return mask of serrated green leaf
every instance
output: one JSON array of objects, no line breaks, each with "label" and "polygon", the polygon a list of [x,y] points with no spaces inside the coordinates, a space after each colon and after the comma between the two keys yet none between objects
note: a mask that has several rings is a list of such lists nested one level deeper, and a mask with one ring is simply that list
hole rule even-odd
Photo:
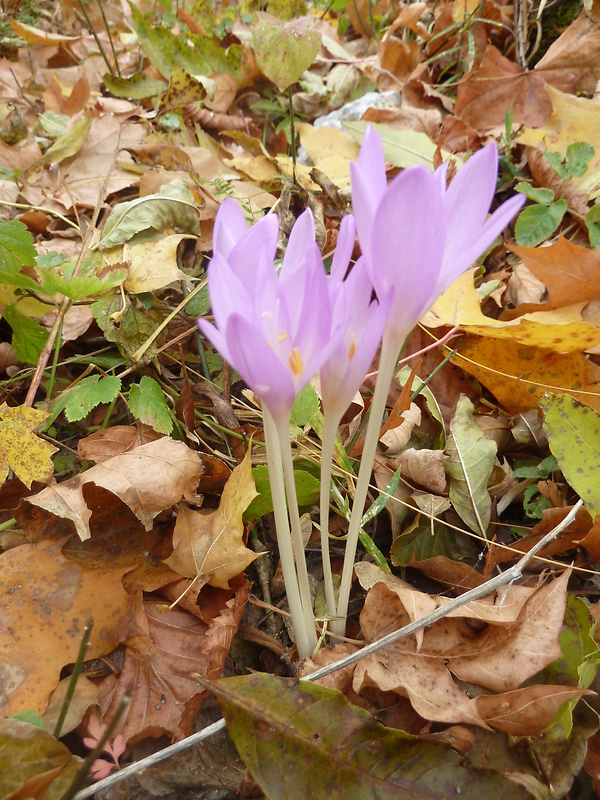
[{"label": "serrated green leaf", "polygon": [[528,207],[522,211],[517,220],[515,227],[515,236],[518,246],[535,247],[547,240],[555,231],[562,220],[567,210],[567,200],[561,199],[548,206],[536,205]]},{"label": "serrated green leaf", "polygon": [[291,424],[302,428],[311,421],[320,410],[320,400],[313,386],[309,382],[301,391],[297,396],[292,407],[291,418]]},{"label": "serrated green leaf", "polygon": [[105,293],[121,283],[128,277],[127,269],[115,270],[107,274],[101,279],[95,276],[79,276],[75,278],[63,277],[55,268],[43,269],[39,267],[37,271],[45,293],[51,297],[59,293],[75,302],[85,298]]},{"label": "serrated green leaf", "polygon": [[4,270],[0,270],[0,283],[24,289],[35,292],[40,292],[42,288],[40,285],[30,278],[20,272],[11,273]]},{"label": "serrated green leaf", "polygon": [[442,742],[425,741],[399,730],[387,728],[375,721],[368,712],[351,704],[341,692],[304,681],[278,678],[267,674],[255,674],[231,678],[212,683],[200,678],[201,685],[215,693],[223,711],[229,733],[252,776],[269,800],[375,800],[418,800],[459,797],[463,800],[479,800],[483,797],[492,797],[496,800],[524,800],[531,796],[524,788],[493,771],[463,767],[460,754]]},{"label": "serrated green leaf", "polygon": [[538,204],[547,205],[551,204],[554,200],[555,194],[551,189],[546,188],[536,187],[524,182],[520,182],[515,187],[515,191],[516,191],[524,195],[529,199]]},{"label": "serrated green leaf", "polygon": [[158,193],[115,205],[109,214],[102,230],[102,237],[95,247],[106,248],[126,243],[136,234],[151,228],[163,232],[170,230],[180,233],[189,233],[196,236],[200,235],[198,210],[192,192],[186,184],[163,185]]},{"label": "serrated green leaf", "polygon": [[147,75],[142,72],[138,72],[126,78],[114,76],[108,73],[103,77],[103,81],[108,91],[115,97],[136,100],[151,98],[162,94],[167,88],[167,82]]},{"label": "serrated green leaf", "polygon": [[[253,477],[258,495],[247,508],[243,516],[244,522],[251,522],[273,511],[273,506],[267,466],[258,466],[253,469]],[[319,502],[320,490],[320,481],[304,469],[294,468],[294,476],[299,508],[309,507]]]},{"label": "serrated green leaf", "polygon": [[555,395],[549,394],[539,402],[544,414],[543,427],[548,437],[548,444],[566,480],[584,502],[592,517],[600,513],[600,482],[598,475],[600,460],[600,415],[590,407],[582,404],[569,395]]},{"label": "serrated green leaf", "polygon": [[116,397],[121,387],[121,380],[115,376],[105,376],[94,375],[84,378],[73,387],[62,394],[61,399],[64,403],[64,409],[67,419],[71,422],[80,421],[98,405],[112,402]]},{"label": "serrated green leaf", "polygon": [[7,273],[17,273],[23,265],[34,265],[38,253],[35,247],[35,241],[25,224],[18,220],[5,221],[0,219],[0,268]]},{"label": "serrated green leaf", "polygon": [[166,435],[170,434],[173,428],[173,418],[164,393],[159,384],[153,379],[147,376],[143,376],[139,385],[132,385],[129,394],[129,408],[134,417],[143,423],[151,426],[158,432]]},{"label": "serrated green leaf", "polygon": [[[129,359],[156,331],[163,321],[162,314],[153,310],[147,311],[142,308],[134,307],[127,301],[124,309],[121,294],[111,294],[92,303],[91,308],[93,315],[107,340],[115,343]],[[162,338],[159,336],[146,351],[144,358],[150,360],[155,356],[157,348],[161,346]]]},{"label": "serrated green leaf", "polygon": [[13,304],[6,307],[3,312],[3,317],[13,329],[12,348],[18,359],[24,363],[33,364],[37,363],[41,352],[49,336],[49,332],[34,320],[20,313]]},{"label": "serrated green leaf", "polygon": [[458,401],[455,414],[450,424],[450,435],[447,441],[444,465],[450,479],[449,499],[456,511],[471,530],[485,536],[489,524],[491,512],[491,498],[487,489],[488,482],[493,470],[497,449],[496,444],[485,436],[473,420],[473,403],[462,394]]},{"label": "serrated green leaf", "polygon": [[557,175],[564,180],[568,180],[570,176],[569,171],[561,154],[553,152],[544,152],[543,155],[550,164]]},{"label": "serrated green leaf", "polygon": [[259,21],[252,30],[252,45],[258,66],[263,74],[276,85],[281,92],[299,80],[302,75],[313,63],[321,45],[321,35],[314,27],[309,27],[312,23],[305,18],[284,22],[268,14],[259,12]]}]

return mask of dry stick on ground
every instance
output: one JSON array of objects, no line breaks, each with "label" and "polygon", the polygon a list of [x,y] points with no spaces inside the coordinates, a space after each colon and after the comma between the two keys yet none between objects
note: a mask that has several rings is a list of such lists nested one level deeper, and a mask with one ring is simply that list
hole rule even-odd
[{"label": "dry stick on ground", "polygon": [[[61,328],[64,317],[71,304],[70,298],[64,297],[59,308],[56,319],[47,341],[41,353],[24,403],[24,407],[32,407],[40,384],[57,336]],[[109,182],[115,168],[120,149],[121,128],[119,128],[114,156],[101,189],[100,194],[73,273],[71,278],[76,278],[80,272],[84,258],[88,251],[95,231],[95,227],[105,198],[108,191]]]},{"label": "dry stick on ground", "polygon": [[[483,584],[447,602],[427,615],[372,643],[342,659],[318,670],[301,680],[314,681],[358,661],[362,658],[390,645],[443,618],[451,612],[485,596],[500,588],[521,578],[524,567],[545,547],[574,521],[578,511],[582,508],[584,502],[580,499],[563,520],[550,531],[528,552],[514,566]],[[220,720],[187,738],[130,765],[118,772],[86,788],[75,795],[74,800],[84,800],[145,769],[217,733],[226,727],[225,720]]]}]

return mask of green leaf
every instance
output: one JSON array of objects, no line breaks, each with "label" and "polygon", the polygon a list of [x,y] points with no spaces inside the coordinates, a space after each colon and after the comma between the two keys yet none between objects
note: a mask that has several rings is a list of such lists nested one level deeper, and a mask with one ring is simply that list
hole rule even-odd
[{"label": "green leaf", "polygon": [[58,293],[62,294],[75,302],[84,298],[91,297],[107,292],[124,281],[127,277],[128,273],[126,269],[118,269],[104,275],[102,279],[95,276],[79,276],[75,278],[62,277],[55,268],[42,269],[38,267],[37,272],[43,287],[44,293],[51,297]]},{"label": "green leaf", "polygon": [[65,415],[70,422],[79,421],[98,405],[112,402],[116,397],[121,387],[121,380],[114,376],[105,376],[93,375],[84,378],[72,388],[64,391],[60,399],[64,401]]},{"label": "green leaf", "polygon": [[421,513],[416,524],[411,530],[404,532],[393,540],[390,552],[392,564],[396,566],[405,567],[415,561],[420,562],[438,556],[444,556],[451,558],[455,555],[452,550],[455,543],[455,533],[444,524],[437,521],[433,521],[433,530],[430,520]]},{"label": "green leaf", "polygon": [[259,12],[257,25],[252,29],[252,45],[258,66],[263,74],[276,85],[281,92],[299,80],[302,75],[313,63],[321,45],[321,35],[313,26],[312,21],[306,18],[293,20],[286,23],[268,14]]},{"label": "green leaf", "polygon": [[455,414],[450,424],[450,434],[446,446],[447,455],[444,465],[450,479],[449,499],[459,515],[472,531],[485,536],[489,524],[491,512],[491,498],[487,489],[487,485],[493,470],[497,448],[496,444],[485,436],[473,420],[474,407],[466,396],[460,395]]},{"label": "green leaf", "polygon": [[589,607],[584,599],[568,594],[567,599],[564,627],[560,635],[560,645],[563,657],[549,665],[545,670],[548,683],[559,684],[570,683],[575,681],[580,688],[588,688],[592,682],[600,665],[600,652],[594,638],[595,622],[591,620]]},{"label": "green leaf", "polygon": [[561,199],[548,206],[536,205],[528,207],[522,211],[515,225],[515,235],[517,244],[521,246],[534,247],[542,243],[552,235],[562,220],[567,210],[567,200]]},{"label": "green leaf", "polygon": [[598,477],[598,466],[600,462],[600,416],[591,408],[580,403],[569,395],[555,395],[549,394],[539,402],[544,414],[543,427],[548,437],[549,447],[557,462],[566,480],[584,502],[593,519],[600,511],[600,481]]},{"label": "green leaf", "polygon": [[158,194],[150,195],[116,205],[111,211],[107,218],[102,231],[102,237],[95,247],[106,248],[127,242],[136,234],[151,228],[162,232],[170,230],[180,233],[190,233],[196,236],[200,235],[198,210],[192,192],[186,184],[181,183],[162,186]]},{"label": "green leaf", "polygon": [[23,265],[31,265],[35,264],[37,253],[35,246],[35,241],[25,224],[18,220],[5,221],[0,219],[0,268],[8,273],[17,273]]},{"label": "green leaf", "polygon": [[566,152],[566,163],[571,177],[582,177],[587,171],[589,163],[595,154],[595,150],[593,146],[586,142],[575,142],[568,146]]},{"label": "green leaf", "polygon": [[0,270],[0,283],[13,286],[35,292],[41,292],[42,288],[40,285],[26,275],[25,275],[20,272],[11,273],[4,270]]},{"label": "green leaf", "polygon": [[553,152],[544,152],[543,155],[550,164],[557,175],[564,180],[568,180],[570,176],[569,170],[561,154]]},{"label": "green leaf", "polygon": [[37,363],[41,352],[49,336],[49,332],[34,320],[20,313],[13,303],[4,309],[3,316],[13,330],[12,348],[18,359],[24,363],[33,364]]},{"label": "green leaf", "polygon": [[[127,300],[124,309],[122,299],[119,294],[111,294],[98,300],[90,306],[95,319],[108,341],[116,343],[125,355],[129,358],[140,348],[162,323],[163,319],[162,314],[151,310],[147,311],[142,308],[134,307]],[[144,358],[150,360],[154,357],[163,340],[161,334],[152,344],[145,354]]]},{"label": "green leaf", "polygon": [[193,317],[201,317],[207,314],[211,307],[211,304],[208,289],[208,284],[205,284],[185,306],[185,313]]},{"label": "green leaf", "polygon": [[585,222],[588,232],[590,243],[593,249],[600,249],[600,205],[595,205],[590,209],[585,218]]},{"label": "green leaf", "polygon": [[[73,780],[81,762],[70,753],[67,747],[47,732],[35,726],[16,719],[5,718],[0,720],[0,798],[21,790],[19,797],[43,797],[47,800],[58,800],[66,791]],[[28,781],[31,781],[29,792],[23,791]]]},{"label": "green leaf", "polygon": [[[248,507],[243,516],[244,522],[251,522],[273,511],[273,507],[267,466],[259,466],[253,469],[253,473],[256,489],[259,494]],[[319,502],[320,490],[320,481],[304,469],[294,468],[294,476],[299,507],[309,507]]]},{"label": "green leaf", "polygon": [[136,100],[151,98],[162,94],[167,88],[167,83],[159,79],[149,76],[142,72],[138,72],[126,78],[114,76],[109,73],[103,76],[103,81],[108,91],[115,97]]},{"label": "green leaf", "polygon": [[302,428],[312,420],[320,411],[320,400],[313,386],[309,382],[302,390],[295,399],[291,414],[291,424],[296,426]]},{"label": "green leaf", "polygon": [[155,380],[147,376],[142,376],[139,385],[132,385],[129,394],[129,404],[130,410],[134,417],[143,423],[152,426],[157,432],[168,435],[173,430],[173,417],[162,388]]},{"label": "green leaf", "polygon": [[8,719],[15,719],[43,730],[45,729],[44,720],[37,712],[30,710],[25,710],[8,716]]},{"label": "green leaf", "polygon": [[444,743],[423,740],[402,731],[387,728],[375,721],[368,712],[351,704],[342,693],[304,681],[278,678],[267,674],[257,673],[211,683],[202,678],[198,681],[215,694],[222,708],[229,734],[252,776],[269,800],[418,800],[459,797],[463,800],[479,800],[483,797],[492,797],[496,800],[523,800],[531,796],[525,789],[493,771],[462,767],[460,754]]},{"label": "green leaf", "polygon": [[[432,171],[434,170],[434,158],[438,148],[424,132],[405,130],[395,130],[384,124],[371,123],[359,121],[355,122],[344,122],[343,124],[345,128],[358,143],[362,142],[366,128],[370,125],[380,133],[386,161],[394,166],[402,168],[417,164],[421,165]],[[450,155],[447,151],[441,150],[442,157],[446,160]]]},{"label": "green leaf", "polygon": [[33,171],[44,165],[52,163],[57,164],[77,154],[85,142],[89,133],[91,127],[92,121],[91,113],[86,110],[81,118],[76,120],[67,131],[56,140],[56,141],[28,170]]},{"label": "green leaf", "polygon": [[555,194],[551,189],[534,187],[529,184],[524,182],[520,182],[515,186],[515,190],[525,195],[529,199],[536,203],[544,205],[550,205],[554,200]]},{"label": "green leaf", "polygon": [[363,515],[361,519],[361,527],[363,528],[384,509],[385,509],[389,501],[393,498],[399,483],[401,475],[401,466],[399,466],[392,477],[390,481]]}]

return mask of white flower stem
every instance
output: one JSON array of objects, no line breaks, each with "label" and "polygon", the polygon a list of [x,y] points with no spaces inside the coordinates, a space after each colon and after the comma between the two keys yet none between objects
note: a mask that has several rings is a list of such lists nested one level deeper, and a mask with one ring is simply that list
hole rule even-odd
[{"label": "white flower stem", "polygon": [[[277,430],[280,442],[289,516],[291,523],[291,537],[297,573],[302,607],[310,651],[309,656],[316,649],[317,641],[312,603],[305,556],[305,552],[298,506],[289,429],[289,421],[277,423]],[[300,658],[304,657],[298,647]]]},{"label": "white flower stem", "polygon": [[331,631],[339,635],[344,635],[354,563],[364,507],[367,495],[377,447],[383,414],[385,409],[389,387],[396,365],[399,348],[395,336],[393,341],[384,333],[381,352],[379,369],[369,413],[369,417],[353,503],[349,528],[347,536],[342,576],[336,616],[342,617],[331,624]]},{"label": "white flower stem", "polygon": [[[301,599],[289,525],[282,459],[282,450],[275,421],[269,411],[263,405],[263,419],[269,476],[280,558],[286,591],[299,657],[303,658],[312,654],[314,648],[308,633],[303,605]],[[312,630],[314,638],[314,624]]]},{"label": "white flower stem", "polygon": [[337,611],[331,565],[329,543],[329,513],[331,489],[332,466],[333,462],[335,443],[339,422],[339,417],[332,418],[331,414],[325,413],[323,419],[320,498],[320,516],[322,561],[324,586],[328,612],[328,617],[334,617]]}]

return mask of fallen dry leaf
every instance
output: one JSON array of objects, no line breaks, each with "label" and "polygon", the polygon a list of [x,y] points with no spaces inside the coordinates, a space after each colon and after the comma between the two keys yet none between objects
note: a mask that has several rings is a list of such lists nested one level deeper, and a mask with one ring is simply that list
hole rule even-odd
[{"label": "fallen dry leaf", "polygon": [[47,413],[37,409],[21,407],[10,407],[4,402],[0,407],[0,484],[4,483],[11,468],[16,476],[29,488],[34,480],[45,483],[49,482],[53,475],[54,469],[51,457],[58,449],[35,434],[35,430],[49,417]]},{"label": "fallen dry leaf", "polygon": [[192,578],[208,578],[208,582],[213,586],[225,589],[229,587],[229,580],[238,575],[259,555],[245,547],[243,543],[244,527],[242,517],[245,510],[257,494],[251,469],[251,449],[249,448],[243,462],[234,469],[223,490],[218,510],[208,514],[181,503],[173,536],[173,554],[165,560],[166,564],[183,577]]},{"label": "fallen dry leaf", "polygon": [[191,676],[196,673],[215,680],[220,674],[232,640],[244,611],[251,584],[245,581],[230,600],[224,604],[215,619],[208,625],[186,611],[177,608],[165,610],[163,602],[152,596],[146,597],[142,612],[137,618],[137,633],[132,645],[126,647],[121,675],[110,675],[100,683],[100,705],[104,717],[110,719],[124,695],[131,695],[131,701],[119,725],[119,730],[130,743],[149,736],[157,737],[167,733],[179,740],[190,733],[194,717],[200,706],[203,690]]},{"label": "fallen dry leaf", "polygon": [[89,524],[91,513],[83,498],[82,487],[91,482],[110,491],[131,508],[147,530],[151,529],[155,517],[162,511],[176,504],[183,497],[192,503],[202,470],[202,463],[199,457],[183,443],[164,437],[156,441],[150,442],[122,455],[115,456],[96,465],[82,475],[48,488],[36,495],[27,499],[27,503],[38,507],[56,517],[71,520],[81,540],[90,538]]},{"label": "fallen dry leaf", "polygon": [[47,707],[50,694],[58,684],[62,668],[76,659],[85,622],[90,617],[94,621],[88,653],[89,659],[105,655],[127,639],[132,618],[135,598],[124,590],[121,579],[127,567],[85,569],[66,559],[61,550],[64,540],[55,542],[47,540],[36,544],[25,544],[0,555],[0,579],[3,627],[0,631],[0,670],[3,688],[0,703],[3,714],[7,715],[26,710],[33,710],[41,714]]}]

